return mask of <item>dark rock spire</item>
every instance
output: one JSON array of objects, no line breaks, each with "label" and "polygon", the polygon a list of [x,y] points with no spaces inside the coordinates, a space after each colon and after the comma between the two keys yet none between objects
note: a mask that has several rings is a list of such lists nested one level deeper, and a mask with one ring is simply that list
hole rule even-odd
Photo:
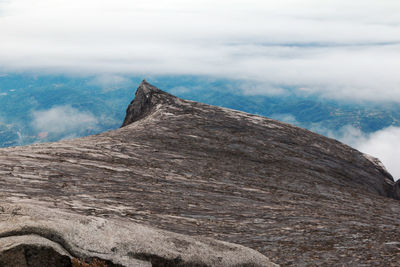
[{"label": "dark rock spire", "polygon": [[159,103],[164,103],[172,98],[176,98],[175,97],[161,90],[150,84],[144,79],[139,86],[136,92],[134,100],[131,102],[126,111],[126,116],[123,123],[121,127],[123,127],[143,118],[147,116],[153,112],[155,106]]}]

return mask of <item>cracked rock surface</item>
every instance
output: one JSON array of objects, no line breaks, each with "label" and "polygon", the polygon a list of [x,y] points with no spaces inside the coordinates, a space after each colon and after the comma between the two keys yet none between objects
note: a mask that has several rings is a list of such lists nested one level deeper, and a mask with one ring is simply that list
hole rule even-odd
[{"label": "cracked rock surface", "polygon": [[[121,129],[83,138],[0,150],[0,206],[11,205],[6,211],[17,205],[31,205],[31,215],[42,208],[73,216],[90,216],[91,220],[117,223],[122,230],[124,225],[140,225],[186,235],[191,241],[182,241],[185,247],[197,244],[195,240],[207,237],[238,244],[257,250],[266,257],[253,258],[253,262],[263,266],[270,264],[267,259],[284,266],[357,266],[361,265],[394,266],[400,261],[400,217],[399,190],[392,177],[377,160],[363,154],[339,142],[291,125],[254,115],[179,99],[158,89],[144,81],[139,87],[135,99],[127,109],[127,115]],[[0,207],[0,223],[9,225],[10,218]],[[251,253],[244,252],[236,255],[243,266]],[[124,261],[103,257],[118,264]],[[188,252],[180,251],[182,259]],[[36,235],[28,231],[23,235]],[[208,261],[208,265],[221,266]]]}]

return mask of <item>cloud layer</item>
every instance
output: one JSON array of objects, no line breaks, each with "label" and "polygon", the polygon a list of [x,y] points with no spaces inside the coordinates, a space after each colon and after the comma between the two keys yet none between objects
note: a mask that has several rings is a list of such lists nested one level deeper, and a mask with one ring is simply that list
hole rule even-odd
[{"label": "cloud layer", "polygon": [[357,148],[361,151],[379,158],[396,180],[400,178],[400,166],[399,162],[400,140],[400,127],[390,127],[379,131],[372,134],[362,141],[357,144]]},{"label": "cloud layer", "polygon": [[260,85],[255,88],[245,88],[246,93],[275,93],[290,87],[295,90],[320,93],[327,97],[364,99],[378,101],[394,100],[400,102],[400,77],[398,73],[400,66],[400,2],[396,0],[375,1],[369,0],[357,1],[331,0],[326,1],[308,0],[261,1],[251,0],[190,1],[174,0],[166,2],[161,0],[138,1],[118,0],[113,1],[91,0],[82,1],[72,0],[10,0],[0,2],[0,31],[2,35],[0,46],[0,67],[3,71],[18,70],[30,70],[46,72],[54,72],[122,74],[177,74],[208,75],[257,81]]},{"label": "cloud layer", "polygon": [[63,137],[75,137],[77,133],[82,133],[80,132],[91,130],[97,126],[98,122],[97,120],[91,113],[87,112],[80,111],[70,106],[56,106],[48,110],[34,111],[33,114],[33,119],[31,124],[33,128],[37,131],[40,138],[45,138],[48,134],[59,135]]},{"label": "cloud layer", "polygon": [[400,179],[400,166],[399,162],[400,140],[400,127],[389,127],[373,133],[367,134],[354,127],[349,125],[337,130],[337,131],[325,130],[321,128],[317,129],[320,133],[339,140],[353,147],[362,152],[370,155],[379,159],[393,176],[395,180]]}]

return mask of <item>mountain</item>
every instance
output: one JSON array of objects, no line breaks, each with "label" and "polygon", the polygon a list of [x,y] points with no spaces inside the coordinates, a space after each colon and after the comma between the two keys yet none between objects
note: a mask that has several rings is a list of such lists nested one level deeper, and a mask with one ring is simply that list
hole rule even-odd
[{"label": "mountain", "polygon": [[69,257],[89,259],[95,257],[106,261],[110,264],[168,266],[274,266],[274,263],[286,266],[396,265],[400,260],[400,223],[399,186],[379,161],[337,141],[298,127],[264,117],[178,98],[143,81],[136,92],[136,96],[127,109],[125,119],[120,129],[77,139],[0,149],[0,262],[24,260],[33,262],[31,255],[37,253],[44,258],[58,258],[67,265]]},{"label": "mountain", "polygon": [[[125,116],[124,111],[130,100],[132,87],[141,82],[140,77],[111,75],[88,76],[39,75],[31,73],[8,73],[0,76],[0,147],[5,147],[43,142],[53,142],[68,138],[81,137],[118,128]],[[283,88],[287,93],[276,95],[265,95],[263,86],[250,81],[228,80],[207,77],[187,76],[156,76],[150,78],[167,91],[182,98],[256,114],[288,122],[324,135],[342,138],[343,131],[339,131],[351,126],[366,134],[378,131],[391,126],[400,126],[400,108],[398,103],[385,103],[359,102],[347,100],[330,100],[320,96],[307,93],[291,88]],[[82,121],[82,117],[90,118],[89,123],[77,123]],[[60,125],[59,120],[65,123]]]}]

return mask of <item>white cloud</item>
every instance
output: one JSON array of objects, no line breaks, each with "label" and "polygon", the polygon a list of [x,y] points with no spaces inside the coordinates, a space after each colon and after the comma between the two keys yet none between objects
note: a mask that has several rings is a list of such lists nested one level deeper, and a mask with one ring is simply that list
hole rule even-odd
[{"label": "white cloud", "polygon": [[103,74],[97,76],[88,82],[89,85],[95,85],[100,87],[108,91],[120,88],[121,86],[125,86],[130,84],[132,82],[127,78],[125,77],[120,75],[110,74]]},{"label": "white cloud", "polygon": [[331,131],[320,129],[318,131],[328,136],[339,140],[353,147],[362,152],[370,155],[379,159],[396,180],[400,178],[400,166],[399,162],[400,156],[400,127],[389,127],[370,134],[367,134],[352,126],[349,125],[335,131]]},{"label": "white cloud", "polygon": [[55,106],[48,110],[34,111],[33,114],[32,127],[38,131],[38,133],[46,133],[69,136],[86,129],[87,130],[93,129],[98,123],[97,119],[89,112],[83,112],[69,106]]},{"label": "white cloud", "polygon": [[372,134],[365,140],[357,144],[357,148],[361,151],[379,158],[396,180],[400,178],[400,166],[399,162],[400,158],[400,127],[391,127],[378,131]]},{"label": "white cloud", "polygon": [[247,93],[281,93],[285,87],[307,88],[309,92],[317,92],[329,97],[400,101],[400,77],[397,72],[400,67],[400,2],[396,0],[377,1],[373,0],[329,0],[325,1],[309,0],[258,1],[254,0],[187,1],[179,0],[166,1],[158,0],[139,1],[117,0],[111,1],[95,0],[10,0],[0,3],[0,30],[2,38],[0,45],[0,67],[3,71],[18,70],[32,70],[46,72],[55,72],[123,74],[140,74],[145,76],[155,74],[182,74],[209,75],[258,81],[264,88],[243,88]]}]

